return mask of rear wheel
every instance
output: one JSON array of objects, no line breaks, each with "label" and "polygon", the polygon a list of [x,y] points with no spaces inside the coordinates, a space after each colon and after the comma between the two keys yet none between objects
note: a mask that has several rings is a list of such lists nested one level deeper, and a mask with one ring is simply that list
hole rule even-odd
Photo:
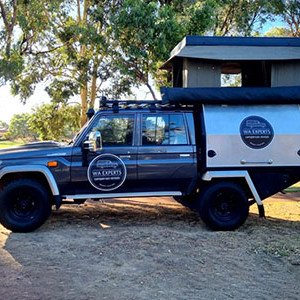
[{"label": "rear wheel", "polygon": [[206,187],[200,194],[197,207],[200,215],[205,224],[214,230],[234,230],[242,225],[248,217],[249,209],[248,199],[243,189],[237,184],[233,182],[218,182]]},{"label": "rear wheel", "polygon": [[47,189],[39,182],[29,179],[20,179],[9,183],[2,190],[0,194],[0,221],[3,226],[10,230],[17,232],[27,232],[35,230],[45,222],[51,213],[51,203]]}]

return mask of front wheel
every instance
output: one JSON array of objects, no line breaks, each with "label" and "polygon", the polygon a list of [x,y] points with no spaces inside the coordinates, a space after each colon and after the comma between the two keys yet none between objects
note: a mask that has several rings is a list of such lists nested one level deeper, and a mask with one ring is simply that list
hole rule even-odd
[{"label": "front wheel", "polygon": [[47,219],[51,213],[51,203],[47,189],[39,182],[29,179],[20,179],[11,182],[3,188],[0,194],[0,223],[6,228],[15,232],[29,232],[34,230],[41,226]]},{"label": "front wheel", "polygon": [[204,189],[200,194],[198,199],[197,208],[202,219],[206,225],[214,230],[233,230],[241,226],[247,218],[249,213],[249,208],[248,199],[243,189],[237,184],[233,182],[225,182],[220,182],[214,183],[204,188]]}]

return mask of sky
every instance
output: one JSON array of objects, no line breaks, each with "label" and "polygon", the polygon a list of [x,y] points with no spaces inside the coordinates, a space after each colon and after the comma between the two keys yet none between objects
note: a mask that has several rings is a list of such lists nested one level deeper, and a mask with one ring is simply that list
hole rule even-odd
[{"label": "sky", "polygon": [[[4,86],[0,87],[0,121],[3,121],[9,124],[11,119],[14,114],[30,113],[34,107],[40,106],[44,104],[50,103],[50,99],[48,95],[45,91],[45,85],[40,85],[36,88],[35,92],[26,102],[26,104],[22,104],[20,99],[18,96],[14,97],[10,92],[10,87],[7,85]],[[133,89],[134,98],[141,100],[151,100],[152,98],[148,91],[145,87],[137,89]],[[73,97],[71,102],[76,102],[80,103],[80,95]],[[155,95],[159,96],[159,94],[157,91]],[[96,99],[95,107],[96,109],[97,101]]]},{"label": "sky", "polygon": [[[21,103],[20,98],[11,95],[9,86],[5,85],[5,86],[0,87],[0,120],[9,123],[13,115],[16,114],[31,112],[33,107],[43,105],[41,104],[49,103],[50,99],[48,95],[44,90],[45,86],[41,85],[36,88],[34,95],[27,100],[25,105]],[[138,100],[152,99],[146,88],[144,87],[138,89],[134,89],[133,92]],[[261,31],[263,33],[276,26],[284,26],[284,23],[280,22],[281,21],[271,22],[270,21],[265,23]],[[80,102],[80,97],[79,95],[71,100],[73,101]],[[160,92],[156,91],[158,97]]]},{"label": "sky", "polygon": [[38,87],[34,95],[27,100],[26,104],[22,104],[19,97],[14,97],[10,92],[10,87],[7,85],[0,87],[0,120],[9,123],[11,118],[14,114],[18,114],[30,112],[34,106],[38,106],[44,103],[49,103],[50,101],[48,94],[44,90],[43,86]]}]

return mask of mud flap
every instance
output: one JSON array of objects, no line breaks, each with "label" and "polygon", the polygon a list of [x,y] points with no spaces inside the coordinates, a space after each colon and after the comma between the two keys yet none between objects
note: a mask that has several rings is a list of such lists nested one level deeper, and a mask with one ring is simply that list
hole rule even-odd
[{"label": "mud flap", "polygon": [[62,197],[59,195],[55,195],[54,197],[56,209],[57,211],[59,209],[62,203]]},{"label": "mud flap", "polygon": [[259,217],[264,218],[265,218],[265,212],[263,204],[260,205],[258,204]]}]

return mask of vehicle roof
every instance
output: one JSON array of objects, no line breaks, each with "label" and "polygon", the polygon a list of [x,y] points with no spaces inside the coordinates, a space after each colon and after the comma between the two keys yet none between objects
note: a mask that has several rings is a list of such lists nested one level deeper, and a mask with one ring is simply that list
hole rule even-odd
[{"label": "vehicle roof", "polygon": [[206,45],[211,46],[226,46],[224,45],[233,46],[257,46],[262,47],[266,46],[271,47],[300,47],[300,39],[291,37],[235,37],[213,36],[186,36],[177,46],[192,46]]}]

